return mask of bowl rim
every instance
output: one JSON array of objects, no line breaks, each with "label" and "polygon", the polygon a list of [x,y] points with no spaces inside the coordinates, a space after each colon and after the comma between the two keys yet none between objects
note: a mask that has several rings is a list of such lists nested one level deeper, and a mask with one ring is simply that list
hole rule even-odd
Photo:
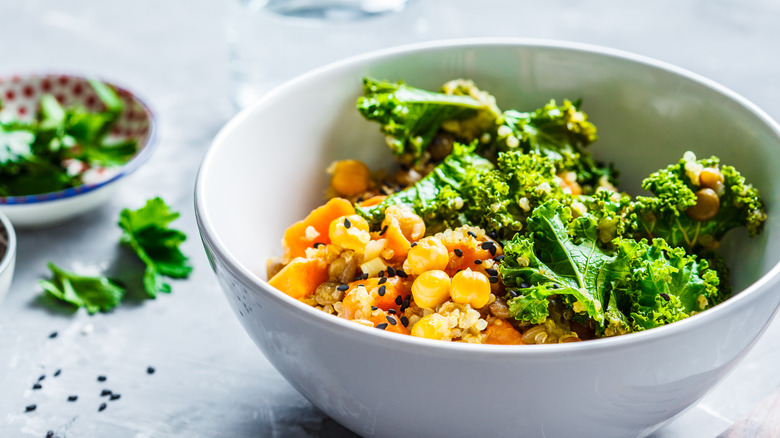
[{"label": "bowl rim", "polygon": [[0,210],[0,226],[5,229],[8,242],[3,255],[0,259],[0,275],[4,274],[9,268],[15,258],[17,242],[16,241],[16,234],[10,219]]},{"label": "bowl rim", "polygon": [[[343,336],[374,336],[376,341],[398,348],[434,349],[441,352],[477,354],[501,357],[518,355],[538,357],[579,354],[628,347],[647,342],[657,342],[676,336],[679,332],[699,328],[713,320],[721,318],[736,308],[747,306],[761,290],[770,290],[772,284],[780,283],[780,260],[750,285],[714,307],[680,321],[652,329],[611,337],[571,343],[534,345],[500,345],[445,342],[395,334],[360,325],[339,317],[325,313],[301,302],[274,288],[234,257],[219,237],[204,206],[205,180],[209,165],[226,137],[254,113],[287,92],[319,75],[360,64],[366,66],[375,61],[400,57],[411,53],[455,49],[478,49],[482,47],[527,47],[545,49],[570,50],[615,58],[659,69],[695,82],[732,100],[758,119],[780,139],[780,125],[755,104],[728,88],[703,76],[672,64],[649,57],[618,49],[596,45],[562,40],[529,38],[499,38],[492,37],[438,40],[392,47],[355,56],[320,67],[289,80],[271,90],[251,105],[237,114],[220,129],[204,155],[196,178],[194,198],[196,222],[203,242],[224,262],[225,268],[248,284],[258,289],[251,292],[267,294],[268,298],[291,311],[314,319],[317,323],[330,325],[344,331]],[[760,336],[778,312],[778,306],[753,342]]]},{"label": "bowl rim", "polygon": [[112,80],[107,80],[101,75],[90,76],[84,74],[53,71],[35,71],[26,73],[12,73],[0,74],[1,78],[10,78],[45,77],[52,76],[59,77],[63,76],[82,80],[95,79],[106,84],[110,85],[119,91],[128,94],[141,105],[148,116],[150,125],[148,138],[137,153],[130,160],[120,167],[118,172],[111,177],[98,183],[84,184],[54,192],[17,196],[0,196],[0,208],[12,208],[16,207],[38,205],[54,201],[63,200],[94,191],[114,182],[138,169],[142,164],[148,160],[157,143],[157,123],[155,113],[146,99],[123,85]]}]

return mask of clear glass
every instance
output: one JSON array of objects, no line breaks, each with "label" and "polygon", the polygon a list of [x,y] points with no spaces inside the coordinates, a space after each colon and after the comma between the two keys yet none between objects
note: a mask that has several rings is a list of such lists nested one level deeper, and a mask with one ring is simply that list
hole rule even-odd
[{"label": "clear glass", "polygon": [[238,108],[244,108],[270,89],[284,81],[307,71],[340,59],[377,49],[424,40],[429,36],[429,24],[423,9],[426,0],[232,0],[227,14],[226,33],[229,50],[233,100]]}]

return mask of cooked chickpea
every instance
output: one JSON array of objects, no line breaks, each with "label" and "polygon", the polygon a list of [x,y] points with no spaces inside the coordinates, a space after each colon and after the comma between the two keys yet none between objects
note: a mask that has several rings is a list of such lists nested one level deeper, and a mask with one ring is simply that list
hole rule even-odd
[{"label": "cooked chickpea", "polygon": [[418,275],[430,270],[444,270],[447,266],[449,262],[449,252],[445,245],[437,237],[426,237],[417,242],[417,244],[409,250],[407,257],[407,262],[412,274]]},{"label": "cooked chickpea", "polygon": [[412,295],[415,302],[420,308],[435,308],[447,301],[450,297],[450,287],[451,279],[443,270],[430,270],[423,273],[416,278],[412,286]]},{"label": "cooked chickpea", "polygon": [[391,225],[393,220],[397,220],[399,228],[404,236],[410,241],[415,241],[424,236],[426,228],[423,219],[419,216],[409,207],[400,205],[391,205],[385,209],[385,218],[382,223],[382,226]]},{"label": "cooked chickpea", "polygon": [[351,215],[347,216],[342,216],[332,221],[329,226],[329,236],[332,244],[361,253],[363,252],[366,245],[370,240],[369,226],[366,220],[360,216],[356,215]]},{"label": "cooked chickpea", "polygon": [[715,168],[704,168],[699,175],[699,181],[701,186],[715,190],[723,184],[724,178],[722,174],[719,169]]},{"label": "cooked chickpea", "polygon": [[712,218],[719,212],[720,202],[718,195],[713,189],[708,188],[704,188],[696,192],[696,204],[688,208],[686,212],[690,218],[696,221],[704,221]]},{"label": "cooked chickpea", "polygon": [[480,272],[468,269],[460,271],[453,276],[450,289],[450,295],[453,301],[460,304],[470,304],[472,308],[478,309],[484,307],[489,302],[491,291],[491,287],[488,278]]},{"label": "cooked chickpea", "polygon": [[332,172],[331,183],[331,187],[339,194],[345,196],[352,196],[360,194],[366,191],[371,185],[371,180],[370,171],[366,165],[360,161],[354,160],[342,160],[332,164],[329,170]]},{"label": "cooked chickpea", "polygon": [[429,339],[442,340],[450,335],[450,330],[446,320],[444,317],[438,314],[433,314],[422,317],[412,328],[411,335],[413,336],[425,338]]}]

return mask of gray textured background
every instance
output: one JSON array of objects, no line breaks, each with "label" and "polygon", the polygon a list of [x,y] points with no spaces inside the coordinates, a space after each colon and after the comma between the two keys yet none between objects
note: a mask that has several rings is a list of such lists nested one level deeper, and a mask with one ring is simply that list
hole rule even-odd
[{"label": "gray textured background", "polygon": [[[339,437],[352,435],[315,408],[289,386],[256,349],[229,310],[201,249],[193,214],[193,187],[198,165],[214,134],[233,114],[222,17],[228,0],[169,1],[29,0],[0,0],[0,74],[39,71],[94,73],[136,91],[149,102],[159,119],[159,147],[146,165],[130,176],[115,198],[94,213],[53,228],[20,232],[16,279],[0,310],[0,437],[43,437],[49,429],[67,437]],[[439,1],[442,20],[434,30],[438,36],[514,36],[561,39],[614,47],[673,63],[708,77],[747,97],[775,118],[780,119],[780,61],[778,57],[780,3],[766,0],[728,1],[721,0],[632,2],[620,1],[485,1]],[[191,237],[182,247],[196,267],[190,279],[173,282],[173,293],[151,301],[125,304],[110,314],[65,313],[40,305],[38,279],[48,275],[46,264],[50,260],[67,269],[103,270],[122,255],[117,246],[119,210],[138,206],[158,194],[183,214],[175,224]],[[717,435],[751,410],[754,404],[780,384],[776,369],[780,323],[776,321],[739,367],[699,404],[655,434],[660,437],[708,437]],[[103,387],[123,395],[98,414]],[[44,373],[43,390],[32,391],[32,384]],[[25,405],[38,404],[35,413],[24,413]],[[71,393],[80,396],[75,403],[65,401]],[[154,375],[145,374],[149,364],[157,368]],[[109,377],[105,383],[96,382],[98,374]],[[54,340],[47,337],[52,331],[60,333]]]}]

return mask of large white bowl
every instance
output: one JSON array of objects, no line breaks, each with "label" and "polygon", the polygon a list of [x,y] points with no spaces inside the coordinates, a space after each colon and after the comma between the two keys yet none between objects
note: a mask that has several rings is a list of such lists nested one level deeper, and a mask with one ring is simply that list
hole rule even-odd
[{"label": "large white bowl", "polygon": [[[740,96],[700,76],[660,62],[614,50],[577,44],[522,40],[479,40],[415,45],[356,58],[315,71],[282,86],[233,119],[216,137],[202,164],[196,185],[196,209],[198,224],[208,257],[232,308],[253,340],[289,383],[330,416],[363,436],[534,436],[563,437],[574,436],[623,437],[647,434],[700,399],[738,363],[765,329],[780,303],[777,289],[780,253],[779,225],[774,209],[780,195],[780,129],[766,114]],[[364,75],[390,80],[403,79],[414,86],[436,88],[449,79],[467,77],[495,95],[501,108],[535,109],[551,98],[583,98],[583,108],[599,128],[600,140],[591,147],[596,158],[613,161],[622,172],[622,188],[636,193],[642,177],[677,160],[690,148],[701,157],[714,154],[741,170],[761,191],[771,216],[761,237],[749,240],[744,232],[734,232],[721,247],[732,269],[736,295],[722,305],[669,326],[619,337],[570,344],[527,346],[464,345],[414,338],[368,328],[320,312],[270,287],[265,280],[265,258],[281,253],[280,239],[285,228],[319,204],[327,179],[323,169],[334,159],[359,158],[376,164],[390,158],[376,124],[364,121],[354,108]]]}]

